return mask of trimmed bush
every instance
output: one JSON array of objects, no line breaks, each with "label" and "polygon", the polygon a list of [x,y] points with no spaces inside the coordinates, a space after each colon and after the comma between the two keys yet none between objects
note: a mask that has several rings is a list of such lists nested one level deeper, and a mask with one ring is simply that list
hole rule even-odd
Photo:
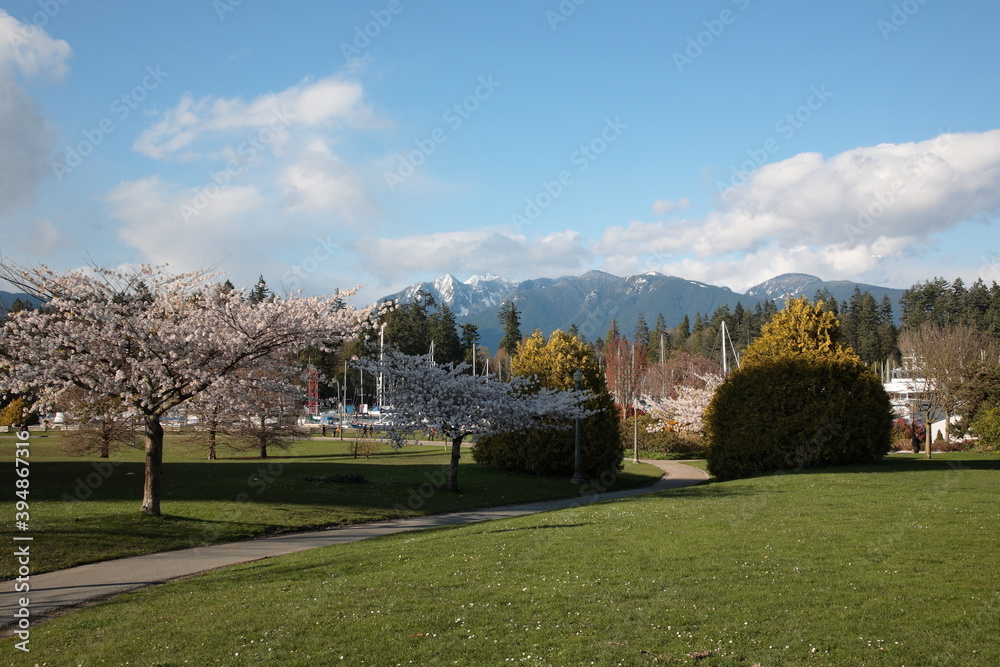
[{"label": "trimmed bush", "polygon": [[762,360],[731,373],[717,391],[706,413],[705,428],[709,446],[707,459],[709,471],[721,480],[752,476],[771,471],[871,462],[890,452],[892,421],[890,401],[877,376],[862,365],[858,359],[845,355],[804,354]]},{"label": "trimmed bush", "polygon": [[[484,466],[517,472],[550,476],[572,476],[575,464],[575,434],[573,422],[569,420],[567,429],[530,430],[478,437],[473,450],[473,460]],[[622,469],[623,452],[613,398],[606,392],[592,399],[588,405],[601,409],[598,413],[580,421],[580,430],[583,474],[589,479],[597,479],[607,472],[616,473]]]}]

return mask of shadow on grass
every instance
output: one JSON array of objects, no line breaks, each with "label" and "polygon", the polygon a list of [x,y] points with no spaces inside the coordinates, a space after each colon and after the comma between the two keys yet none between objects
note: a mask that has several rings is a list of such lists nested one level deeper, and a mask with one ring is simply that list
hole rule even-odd
[{"label": "shadow on grass", "polygon": [[973,458],[966,455],[959,458],[950,458],[938,457],[928,460],[919,455],[894,455],[873,463],[848,466],[839,466],[808,468],[797,470],[775,471],[764,476],[839,473],[885,473],[908,472],[941,472],[971,470],[1000,470],[1000,458],[996,457]]},{"label": "shadow on grass", "polygon": [[[740,496],[753,496],[778,492],[774,489],[743,486],[736,486],[718,481],[713,478],[682,488],[661,491],[641,496],[643,498],[694,498],[705,499],[726,498]],[[634,498],[628,497],[620,500],[628,501]]]},{"label": "shadow on grass", "polygon": [[[386,509],[400,503],[406,505],[415,492],[423,497],[420,505],[440,511],[477,503],[476,498],[503,503],[512,498],[530,501],[571,495],[577,490],[567,480],[514,475],[469,463],[463,465],[460,474],[460,491],[456,494],[444,492],[448,466],[440,463],[406,461],[400,464],[272,459],[243,461],[164,462],[162,476],[162,502],[222,502],[241,506],[256,502],[293,506],[320,506]],[[137,502],[142,498],[143,464],[138,462],[117,462],[95,470],[91,461],[71,462],[39,462],[33,470],[32,487],[33,499],[49,501],[67,501],[67,510],[78,502]],[[365,484],[351,483],[363,478]]]},{"label": "shadow on grass", "polygon": [[[738,481],[742,479],[760,479],[773,477],[834,474],[865,474],[929,472],[956,472],[976,470],[987,470],[1000,471],[1000,457],[980,454],[960,453],[955,455],[943,454],[929,460],[920,455],[892,455],[873,463],[844,466],[808,467],[793,469],[774,470],[747,477],[728,481]],[[711,485],[723,484],[725,481],[712,477],[706,482]]]},{"label": "shadow on grass", "polygon": [[483,534],[488,534],[503,533],[527,530],[556,529],[581,527],[588,524],[586,523],[577,523],[573,524],[553,524],[521,527],[501,529],[500,530],[484,531]]}]

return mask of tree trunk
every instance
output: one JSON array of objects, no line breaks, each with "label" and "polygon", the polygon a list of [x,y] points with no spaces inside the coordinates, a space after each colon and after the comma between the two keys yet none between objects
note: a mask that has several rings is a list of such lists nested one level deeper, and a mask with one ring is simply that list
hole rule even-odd
[{"label": "tree trunk", "polygon": [[452,449],[451,453],[448,477],[448,491],[458,491],[458,468],[461,452],[461,447],[464,436],[463,434],[452,439]]},{"label": "tree trunk", "polygon": [[933,427],[929,416],[925,423],[925,444],[924,459],[931,459],[932,437]]},{"label": "tree trunk", "polygon": [[267,439],[265,418],[261,416],[260,423],[260,458],[265,459],[268,457],[267,451]]},{"label": "tree trunk", "polygon": [[211,412],[208,435],[208,440],[209,444],[208,451],[208,460],[217,460],[216,446],[217,442],[218,420],[218,408],[214,407]]},{"label": "tree trunk", "polygon": [[141,509],[142,513],[151,516],[160,516],[161,477],[162,465],[163,431],[158,416],[145,415],[145,470],[143,499]]}]

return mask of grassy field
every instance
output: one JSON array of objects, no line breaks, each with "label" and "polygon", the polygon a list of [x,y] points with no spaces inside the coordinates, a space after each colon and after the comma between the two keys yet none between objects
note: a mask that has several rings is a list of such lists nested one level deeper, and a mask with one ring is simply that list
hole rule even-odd
[{"label": "grassy field", "polygon": [[[143,475],[142,451],[125,449],[106,460],[65,457],[59,448],[58,435],[33,434],[30,443],[30,527],[37,555],[31,562],[35,574],[84,563],[305,529],[575,495],[581,491],[567,480],[506,473],[477,466],[466,453],[459,474],[460,493],[443,490],[448,455],[442,444],[410,445],[397,451],[381,444],[369,459],[352,457],[348,441],[329,439],[306,440],[267,459],[237,458],[223,448],[220,461],[205,461],[205,449],[188,445],[181,436],[166,436],[161,518],[146,517],[139,512]],[[1,535],[8,540],[14,526],[13,463],[14,437],[0,436],[0,479],[11,494],[0,502]],[[616,488],[639,485],[660,477],[661,472],[651,466],[629,464],[614,482]],[[12,559],[3,558],[0,578],[10,578],[15,568]],[[368,483],[348,483],[358,474]]]},{"label": "grassy field", "polygon": [[707,484],[671,492],[490,523],[392,536],[343,546],[329,547],[231,568],[126,595],[34,628],[30,656],[17,656],[9,639],[0,645],[4,663],[15,664],[261,665],[375,664],[726,665],[1000,665],[1000,574],[995,561],[1000,549],[1000,458],[952,453],[928,462],[912,457],[894,457],[878,464]]}]

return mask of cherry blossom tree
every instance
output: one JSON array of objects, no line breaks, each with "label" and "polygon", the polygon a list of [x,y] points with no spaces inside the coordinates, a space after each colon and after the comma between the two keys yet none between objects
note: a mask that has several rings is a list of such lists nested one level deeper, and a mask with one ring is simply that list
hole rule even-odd
[{"label": "cherry blossom tree", "polygon": [[0,330],[0,376],[12,390],[33,396],[36,408],[54,405],[61,391],[73,385],[90,393],[94,399],[113,398],[139,415],[145,434],[145,476],[141,512],[157,517],[160,513],[163,430],[160,419],[170,409],[200,394],[218,381],[241,370],[269,363],[309,346],[329,350],[356,333],[361,323],[372,316],[372,308],[354,309],[342,300],[354,292],[342,292],[331,297],[285,297],[252,304],[244,291],[219,286],[216,275],[202,270],[174,275],[166,265],[143,265],[119,269],[91,268],[59,274],[43,266],[31,267],[0,263],[0,277],[44,302],[44,307],[10,314]]},{"label": "cherry blossom tree", "polygon": [[585,391],[538,388],[534,377],[515,377],[508,383],[468,374],[466,364],[434,365],[428,356],[414,356],[388,353],[382,362],[366,359],[358,360],[357,366],[374,374],[382,372],[384,376],[387,410],[393,416],[389,434],[396,447],[401,446],[406,433],[415,429],[433,428],[450,439],[452,444],[447,489],[458,491],[458,468],[463,440],[466,436],[515,431],[527,428],[563,428],[566,424],[556,424],[557,419],[569,420],[587,417],[594,413],[581,405],[589,394]]},{"label": "cherry blossom tree", "polygon": [[699,433],[703,432],[703,416],[716,390],[722,384],[723,378],[720,374],[709,373],[695,375],[704,386],[684,385],[678,386],[675,391],[675,395],[662,398],[644,397],[643,402],[657,422],[649,427],[649,432],[656,432],[671,429]]}]

